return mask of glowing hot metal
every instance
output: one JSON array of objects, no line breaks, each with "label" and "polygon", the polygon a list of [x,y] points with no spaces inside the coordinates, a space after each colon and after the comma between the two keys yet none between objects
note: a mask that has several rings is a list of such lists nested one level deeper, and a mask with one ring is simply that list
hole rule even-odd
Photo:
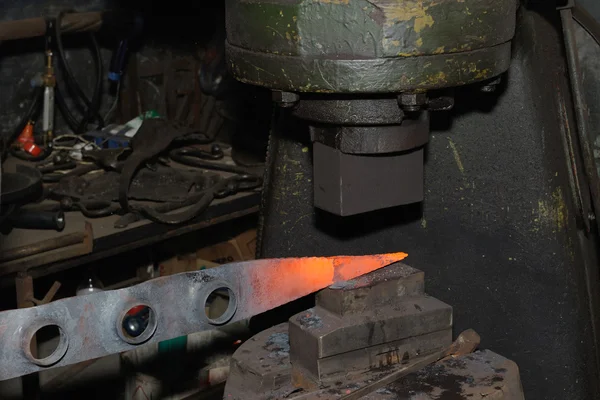
[{"label": "glowing hot metal", "polygon": [[[132,287],[71,298],[32,308],[0,312],[0,381],[52,367],[63,366],[133,349],[141,344],[162,341],[246,319],[334,284],[358,277],[404,259],[405,252],[382,255],[271,259],[234,263],[208,270],[186,273],[155,279]],[[31,340],[37,330],[49,325],[57,326],[60,333],[59,345],[52,355],[42,359],[35,358],[30,349]],[[224,313],[217,317],[207,315],[206,306],[215,293],[228,294],[229,303]],[[131,310],[144,310],[139,316]]]}]

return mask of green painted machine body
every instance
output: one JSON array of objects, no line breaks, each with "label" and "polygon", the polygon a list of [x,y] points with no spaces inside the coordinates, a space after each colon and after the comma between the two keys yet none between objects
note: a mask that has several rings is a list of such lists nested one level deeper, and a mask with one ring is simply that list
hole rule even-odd
[{"label": "green painted machine body", "polygon": [[328,93],[390,93],[411,90],[425,90],[464,85],[492,78],[508,70],[511,54],[511,41],[514,36],[517,4],[517,0],[227,0],[227,50],[230,69],[240,81],[285,91]]}]

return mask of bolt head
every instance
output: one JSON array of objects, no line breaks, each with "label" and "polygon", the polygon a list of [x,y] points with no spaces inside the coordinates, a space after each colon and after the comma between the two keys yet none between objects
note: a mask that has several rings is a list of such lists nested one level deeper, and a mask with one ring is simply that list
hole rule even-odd
[{"label": "bolt head", "polygon": [[499,84],[501,83],[502,79],[501,77],[497,77],[487,81],[481,88],[481,92],[486,93],[491,93],[495,92]]},{"label": "bolt head", "polygon": [[294,107],[301,97],[297,94],[292,92],[278,91],[272,91],[272,100],[282,107],[287,108]]},{"label": "bolt head", "polygon": [[398,100],[399,104],[403,110],[411,112],[419,111],[421,107],[427,103],[427,94],[423,92],[421,93],[403,93],[399,95]]},{"label": "bolt head", "polygon": [[481,92],[486,93],[492,93],[496,91],[497,87],[496,85],[486,85],[482,87],[481,88]]}]

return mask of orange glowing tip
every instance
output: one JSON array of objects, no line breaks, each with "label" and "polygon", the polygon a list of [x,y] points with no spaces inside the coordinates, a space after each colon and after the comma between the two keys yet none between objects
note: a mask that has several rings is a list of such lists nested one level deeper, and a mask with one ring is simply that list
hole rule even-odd
[{"label": "orange glowing tip", "polygon": [[248,271],[253,293],[253,299],[256,305],[261,309],[267,310],[325,288],[334,284],[350,280],[405,259],[408,255],[403,252],[374,255],[356,256],[317,257],[255,260],[262,266],[258,269],[250,268]]}]

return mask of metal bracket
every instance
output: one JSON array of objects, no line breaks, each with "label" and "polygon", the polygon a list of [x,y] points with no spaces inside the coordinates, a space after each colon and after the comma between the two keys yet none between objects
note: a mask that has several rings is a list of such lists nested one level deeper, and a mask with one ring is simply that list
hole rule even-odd
[{"label": "metal bracket", "polygon": [[47,304],[51,302],[61,286],[61,283],[55,281],[51,287],[43,298],[43,299],[39,300],[33,297],[26,299],[38,306],[41,305]]}]

